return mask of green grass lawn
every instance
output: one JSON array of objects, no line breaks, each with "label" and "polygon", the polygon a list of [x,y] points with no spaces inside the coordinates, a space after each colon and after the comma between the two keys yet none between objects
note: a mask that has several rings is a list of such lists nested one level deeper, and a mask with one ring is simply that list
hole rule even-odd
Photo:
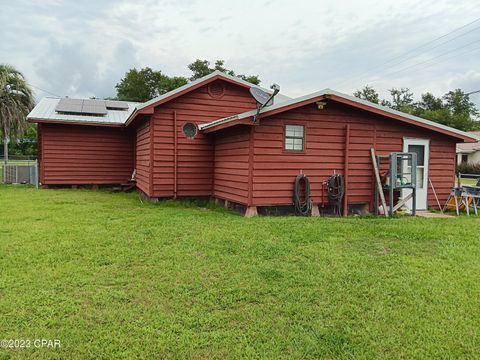
[{"label": "green grass lawn", "polygon": [[164,358],[224,359],[255,358],[361,358],[476,358],[480,353],[480,217],[443,219],[397,218],[325,218],[263,217],[247,219],[218,209],[168,202],[153,204],[140,202],[138,195],[85,190],[40,190],[24,187],[0,187],[0,339],[61,339],[61,348],[0,349],[0,359],[49,358],[77,359]]},{"label": "green grass lawn", "polygon": [[[462,178],[461,181],[461,185],[476,185],[477,181],[478,181],[477,178]],[[458,183],[458,178],[456,178],[455,183],[456,186]],[[479,177],[480,179],[480,176]]]}]

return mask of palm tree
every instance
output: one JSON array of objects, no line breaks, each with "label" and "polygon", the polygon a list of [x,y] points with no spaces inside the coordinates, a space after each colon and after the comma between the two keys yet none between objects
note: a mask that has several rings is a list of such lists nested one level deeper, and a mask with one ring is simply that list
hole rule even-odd
[{"label": "palm tree", "polygon": [[20,137],[27,126],[26,117],[34,105],[33,93],[30,87],[27,83],[23,74],[12,66],[7,64],[0,64],[0,130],[3,135],[4,141],[4,151],[5,163],[8,159],[8,141],[11,136]]}]

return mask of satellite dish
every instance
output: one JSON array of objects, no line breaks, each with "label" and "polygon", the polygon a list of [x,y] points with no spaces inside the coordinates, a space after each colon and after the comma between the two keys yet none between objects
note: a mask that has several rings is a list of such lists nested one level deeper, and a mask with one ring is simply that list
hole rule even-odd
[{"label": "satellite dish", "polygon": [[280,88],[277,84],[273,84],[271,87],[274,93],[270,94],[260,89],[261,88],[251,87],[249,90],[251,94],[257,103],[257,110],[256,115],[253,116],[253,122],[255,123],[260,115],[260,111],[264,108],[273,104],[273,98],[277,95],[280,90]]},{"label": "satellite dish", "polygon": [[249,90],[254,99],[261,105],[261,107],[265,106],[270,99],[271,101],[271,95],[264,91],[260,89],[255,87],[251,87],[250,90]]}]

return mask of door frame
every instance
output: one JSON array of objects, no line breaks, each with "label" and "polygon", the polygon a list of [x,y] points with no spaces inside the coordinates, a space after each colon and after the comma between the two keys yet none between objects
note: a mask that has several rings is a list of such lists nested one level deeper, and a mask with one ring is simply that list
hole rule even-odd
[{"label": "door frame", "polygon": [[[428,210],[428,187],[430,155],[430,138],[421,138],[403,137],[403,151],[408,153],[408,145],[422,145],[425,147],[424,158],[424,168],[423,189],[425,189],[425,199],[423,204],[418,202],[422,201],[422,197],[418,195],[420,194],[417,187],[416,204],[416,210]],[[406,195],[402,194],[402,198]]]}]

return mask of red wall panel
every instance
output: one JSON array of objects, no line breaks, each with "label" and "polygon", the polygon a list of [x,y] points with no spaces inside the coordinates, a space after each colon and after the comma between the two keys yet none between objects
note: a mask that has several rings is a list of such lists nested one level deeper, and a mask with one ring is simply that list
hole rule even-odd
[{"label": "red wall panel", "polygon": [[137,127],[135,133],[135,158],[136,180],[136,186],[146,194],[150,196],[151,191],[150,174],[150,168],[151,164],[150,157],[150,120],[148,119],[142,121]]},{"label": "red wall panel", "polygon": [[42,184],[49,185],[115,184],[124,183],[129,180],[133,171],[133,144],[130,131],[126,129],[88,126],[53,124],[41,124],[41,156],[40,161],[41,165],[40,180]]},{"label": "red wall panel", "polygon": [[[152,197],[174,197],[176,179],[176,196],[182,197],[211,196],[213,191],[214,145],[213,139],[200,133],[193,139],[187,138],[183,133],[183,127],[186,122],[192,122],[200,124],[253,109],[257,105],[246,88],[219,80],[216,80],[178,98],[164,104],[156,108],[152,118],[154,125],[153,150],[153,184]],[[223,95],[212,94],[211,88],[223,89]],[[175,171],[175,136],[177,137],[176,166]]]},{"label": "red wall panel", "polygon": [[214,177],[213,196],[219,198],[236,202],[242,204],[248,204],[249,196],[249,179],[250,127],[246,127],[228,129],[216,135],[215,140],[214,169]]},{"label": "red wall panel", "polygon": [[[374,189],[370,154],[369,149],[374,147],[379,155],[397,151],[403,151],[403,137],[430,139],[430,165],[429,174],[441,202],[446,200],[454,181],[455,163],[455,143],[453,139],[428,130],[421,130],[415,127],[401,124],[393,120],[331,101],[324,110],[320,110],[313,104],[283,113],[261,120],[260,126],[256,126],[254,133],[253,194],[253,205],[283,205],[292,204],[293,184],[296,175],[302,172],[310,177],[314,204],[322,201],[322,182],[335,172],[343,174],[345,169],[346,139],[346,124],[350,127],[348,162],[349,175],[348,198],[349,203],[368,203],[372,201]],[[303,124],[305,128],[306,148],[304,153],[284,152],[284,139],[283,134],[285,124]],[[437,206],[432,192],[429,188],[428,197],[428,206]],[[323,199],[327,201],[325,192]]]}]

